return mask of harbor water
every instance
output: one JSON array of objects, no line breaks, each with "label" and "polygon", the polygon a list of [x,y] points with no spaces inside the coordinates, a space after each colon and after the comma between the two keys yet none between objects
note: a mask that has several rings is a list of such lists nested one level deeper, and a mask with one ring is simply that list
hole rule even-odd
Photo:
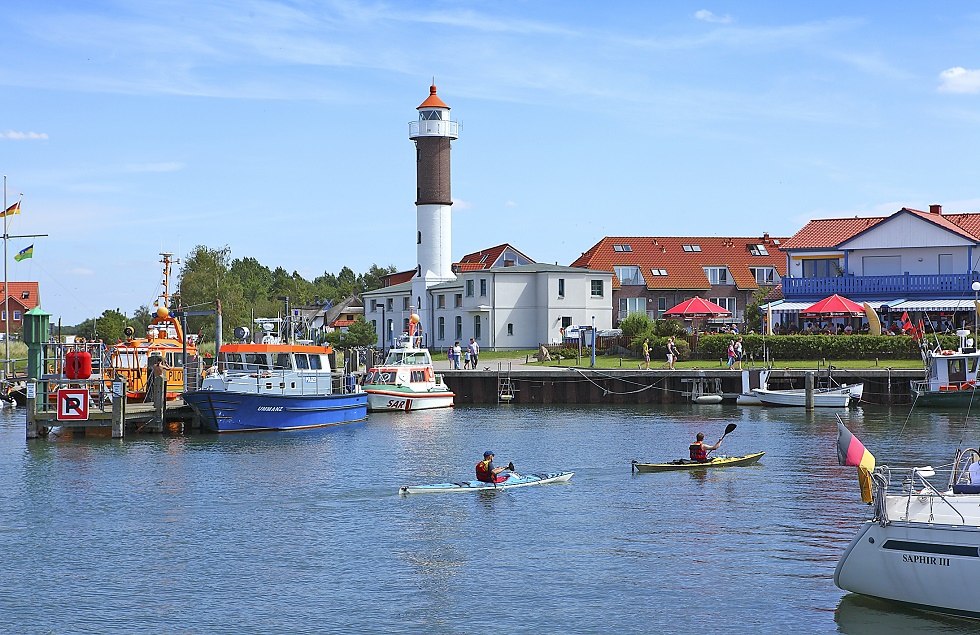
[{"label": "harbor water", "polygon": [[[4,591],[0,597],[5,632],[18,633],[564,633],[787,633],[973,633],[977,623],[933,616],[846,594],[832,584],[836,561],[870,510],[860,500],[855,469],[837,466],[835,411],[682,405],[602,407],[475,407],[376,415],[355,426],[290,433],[132,437],[122,440],[59,437],[25,442],[23,411],[0,413],[0,550]],[[980,445],[980,429],[962,413],[918,413],[872,406],[845,412],[845,422],[882,463],[946,464],[957,444]],[[570,483],[501,491],[399,496],[400,485],[471,479],[474,465],[487,448],[522,472],[575,470]],[[632,474],[629,460],[658,461],[683,456],[698,430],[712,443],[730,422],[739,425],[721,447],[726,455],[766,450],[760,465],[689,473]]]}]

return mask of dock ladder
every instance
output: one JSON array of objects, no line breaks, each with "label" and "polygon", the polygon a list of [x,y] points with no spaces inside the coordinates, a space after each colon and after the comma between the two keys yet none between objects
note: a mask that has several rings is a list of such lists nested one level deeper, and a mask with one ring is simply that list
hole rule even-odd
[{"label": "dock ladder", "polygon": [[515,390],[510,375],[512,368],[512,362],[507,362],[507,367],[506,371],[503,370],[502,363],[498,361],[497,382],[497,387],[498,403],[512,403],[515,398]]}]

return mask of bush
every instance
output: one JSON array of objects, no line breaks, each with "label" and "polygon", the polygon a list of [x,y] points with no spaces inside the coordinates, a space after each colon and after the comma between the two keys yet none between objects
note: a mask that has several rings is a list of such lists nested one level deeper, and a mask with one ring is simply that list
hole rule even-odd
[{"label": "bush", "polygon": [[[742,335],[745,358],[764,359],[764,344],[768,349],[770,358],[784,360],[845,359],[915,359],[920,357],[918,344],[909,336],[831,335],[801,335],[763,336],[755,334]],[[697,358],[706,359],[727,357],[727,348],[732,336],[723,334],[719,335],[699,335]],[[942,347],[955,350],[959,344],[956,336],[939,336]]]},{"label": "bush", "polygon": [[619,327],[622,331],[623,335],[627,337],[633,337],[651,330],[653,322],[645,313],[631,313],[625,319],[621,320]]}]

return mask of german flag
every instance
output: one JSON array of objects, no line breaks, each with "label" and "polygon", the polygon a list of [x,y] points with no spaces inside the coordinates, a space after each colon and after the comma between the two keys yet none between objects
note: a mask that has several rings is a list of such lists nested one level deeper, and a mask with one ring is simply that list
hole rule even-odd
[{"label": "german flag", "polygon": [[875,466],[875,458],[865,447],[861,441],[855,437],[838,419],[838,427],[837,450],[839,464],[843,466],[856,466],[858,470],[859,485],[861,489],[862,499],[865,503],[872,503],[872,496],[870,475]]},{"label": "german flag", "polygon": [[18,201],[6,208],[2,214],[0,214],[0,217],[4,217],[22,213],[21,212],[21,203],[22,202]]}]

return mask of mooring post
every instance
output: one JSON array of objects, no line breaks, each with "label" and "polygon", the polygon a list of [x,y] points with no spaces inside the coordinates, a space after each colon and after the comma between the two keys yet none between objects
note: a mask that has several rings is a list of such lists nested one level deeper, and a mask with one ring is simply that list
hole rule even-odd
[{"label": "mooring post", "polygon": [[808,370],[805,374],[805,409],[809,411],[814,408],[814,373]]},{"label": "mooring post", "polygon": [[127,388],[125,379],[117,378],[112,383],[113,389],[111,429],[111,438],[123,438],[125,427],[125,415]]},{"label": "mooring post", "polygon": [[35,439],[39,437],[35,415],[36,415],[36,383],[32,380],[28,380],[27,389],[28,396],[26,402],[27,413],[26,434],[26,439]]}]

